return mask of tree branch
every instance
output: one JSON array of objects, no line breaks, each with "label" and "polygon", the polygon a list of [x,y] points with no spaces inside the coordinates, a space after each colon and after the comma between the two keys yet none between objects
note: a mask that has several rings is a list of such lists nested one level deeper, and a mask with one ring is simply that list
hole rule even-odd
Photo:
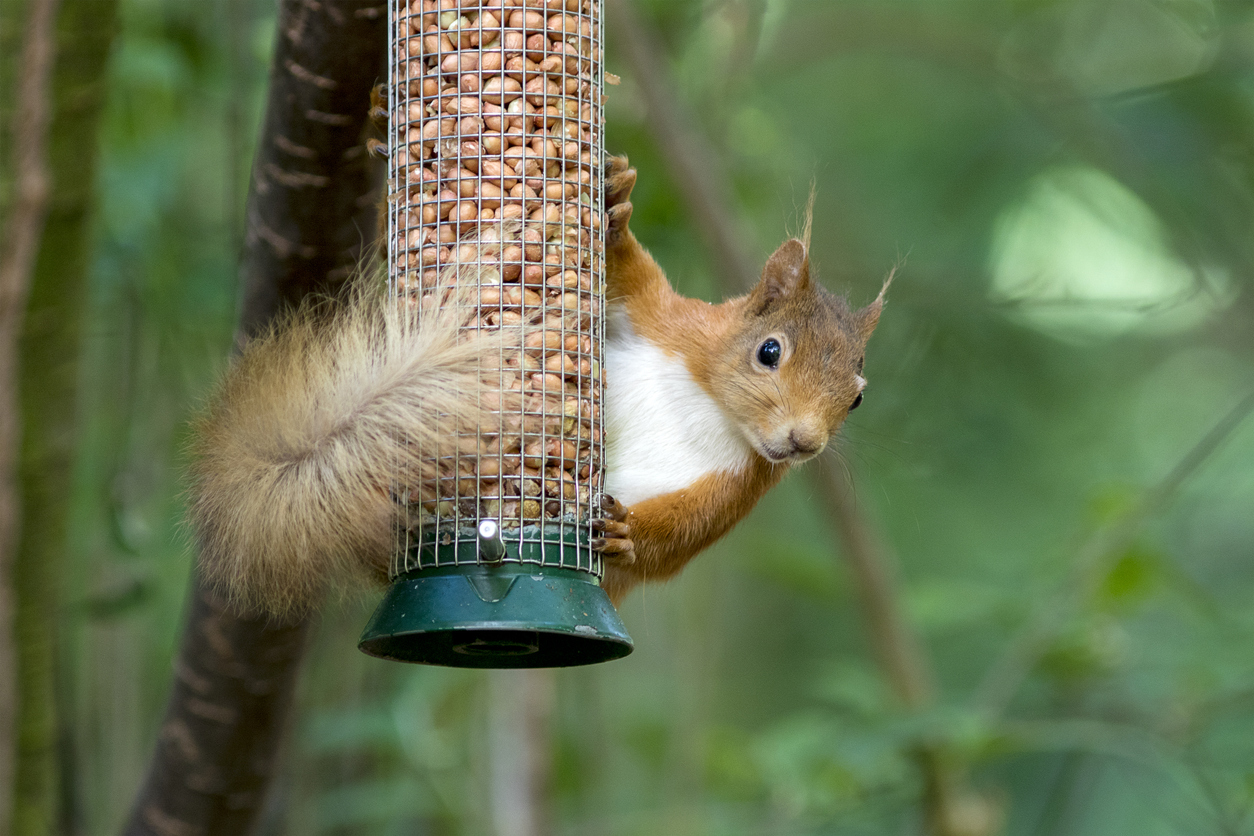
[{"label": "tree branch", "polygon": [[835,456],[829,453],[820,457],[808,470],[818,498],[834,521],[843,554],[851,572],[867,624],[868,634],[876,658],[895,695],[904,706],[916,711],[934,702],[935,690],[931,668],[916,635],[910,628],[901,609],[900,594],[890,555],[878,534],[858,511],[851,487]]}]

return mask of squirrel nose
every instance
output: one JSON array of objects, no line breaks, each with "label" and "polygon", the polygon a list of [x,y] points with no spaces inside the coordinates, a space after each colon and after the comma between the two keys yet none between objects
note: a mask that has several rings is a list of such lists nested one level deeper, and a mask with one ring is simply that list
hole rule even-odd
[{"label": "squirrel nose", "polygon": [[792,454],[798,454],[808,456],[812,455],[818,452],[822,449],[823,444],[794,429],[789,432],[788,440],[792,448]]}]

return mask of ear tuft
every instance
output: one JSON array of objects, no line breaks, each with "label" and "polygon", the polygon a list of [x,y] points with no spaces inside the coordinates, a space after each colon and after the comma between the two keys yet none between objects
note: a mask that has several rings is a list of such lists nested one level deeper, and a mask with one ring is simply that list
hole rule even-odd
[{"label": "ear tuft", "polygon": [[806,205],[802,229],[800,238],[808,254],[811,245],[811,240],[813,221],[814,208],[817,196],[817,185],[816,180],[812,179],[809,193]]},{"label": "ear tuft", "polygon": [[792,294],[809,288],[809,265],[807,248],[800,240],[793,238],[781,244],[768,260],[763,270],[760,281],[752,293],[752,297],[758,310],[763,310],[775,301]]},{"label": "ear tuft", "polygon": [[855,316],[859,335],[864,343],[868,341],[876,326],[884,305],[887,291],[895,275],[896,269],[895,267],[886,278],[878,295],[872,303],[856,312]]}]

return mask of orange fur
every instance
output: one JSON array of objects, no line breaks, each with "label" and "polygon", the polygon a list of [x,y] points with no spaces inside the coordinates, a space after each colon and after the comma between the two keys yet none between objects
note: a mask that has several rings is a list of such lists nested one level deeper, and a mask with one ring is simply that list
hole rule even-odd
[{"label": "orange fur", "polygon": [[[609,537],[630,538],[635,560],[621,544],[608,553],[605,586],[616,603],[636,584],[673,577],[697,554],[728,532],[793,465],[820,452],[844,420],[866,382],[861,377],[864,349],[883,309],[884,289],[870,306],[857,311],[810,280],[808,251],[810,199],[802,240],[787,240],[767,262],[759,284],[748,294],[716,305],[683,297],[673,290],[660,267],[626,227],[632,210],[628,198],[636,177],[625,158],[612,158],[606,171],[610,224],[607,234],[607,302],[625,314],[634,333],[671,357],[681,359],[692,378],[754,448],[749,463],[742,470],[707,473],[686,488],[642,499],[626,509],[625,526],[607,526]],[[783,356],[776,368],[765,367],[753,359],[764,340],[774,338],[782,344]],[[611,559],[614,553],[628,555],[623,559]],[[667,406],[682,411],[683,403]]]},{"label": "orange fur", "polygon": [[775,465],[757,456],[748,469],[742,473],[709,475],[700,479],[687,489],[657,496],[636,504],[629,509],[627,518],[636,558],[629,566],[608,561],[604,586],[616,606],[637,584],[667,580],[679,573],[690,560],[722,537],[753,508],[766,491],[775,486],[788,470],[787,465]]}]

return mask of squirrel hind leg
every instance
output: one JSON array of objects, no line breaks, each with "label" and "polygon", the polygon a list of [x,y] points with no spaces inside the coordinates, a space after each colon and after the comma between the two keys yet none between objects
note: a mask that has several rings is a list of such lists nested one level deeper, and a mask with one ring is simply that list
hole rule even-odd
[{"label": "squirrel hind leg", "polygon": [[607,209],[628,202],[637,179],[637,170],[630,166],[627,156],[615,156],[607,159],[605,170],[605,204]]},{"label": "squirrel hind leg", "polygon": [[637,178],[637,171],[630,166],[626,156],[618,156],[607,159],[605,174],[605,202],[607,218],[606,242],[610,247],[627,238],[628,224],[634,207],[629,199]]},{"label": "squirrel hind leg", "polygon": [[606,240],[607,246],[613,246],[626,238],[628,233],[628,224],[634,207],[629,201],[610,207],[607,211],[607,219]]}]

